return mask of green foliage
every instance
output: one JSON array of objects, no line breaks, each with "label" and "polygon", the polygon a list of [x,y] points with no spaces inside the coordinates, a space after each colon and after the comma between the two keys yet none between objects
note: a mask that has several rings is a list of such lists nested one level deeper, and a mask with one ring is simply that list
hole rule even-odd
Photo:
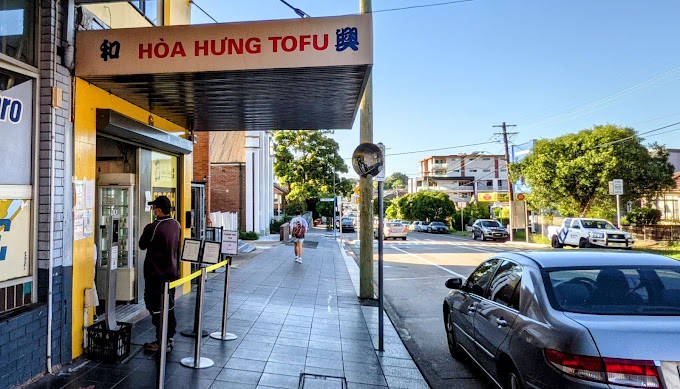
[{"label": "green foliage", "polygon": [[[334,202],[330,201],[318,201],[316,204],[316,210],[320,216],[332,217],[333,215],[333,208]],[[332,193],[329,195],[324,195],[321,197],[333,197]]]},{"label": "green foliage", "polygon": [[495,208],[494,211],[495,218],[505,226],[509,224],[510,213],[510,209],[508,208]]},{"label": "green foliage", "polygon": [[280,229],[281,225],[285,224],[285,223],[290,221],[293,218],[289,216],[282,216],[284,217],[280,220],[271,219],[270,224],[270,232],[273,233],[278,233]]},{"label": "green foliage", "polygon": [[259,235],[256,232],[252,231],[245,232],[243,231],[239,231],[239,239],[244,240],[257,240],[259,239]]},{"label": "green foliage", "polygon": [[654,225],[658,223],[661,217],[661,211],[657,209],[649,208],[638,208],[629,212],[626,217],[629,223],[634,223],[637,225]]},{"label": "green foliage", "polygon": [[340,177],[338,173],[346,173],[348,169],[343,159],[339,154],[339,144],[326,135],[332,131],[314,130],[298,130],[296,131],[274,131],[274,140],[276,144],[274,170],[282,185],[286,186],[290,192],[286,197],[288,201],[305,200],[311,198],[319,198],[321,193],[333,193],[333,184],[336,183],[336,193],[346,196],[351,192],[354,186],[350,179]]},{"label": "green foliage", "polygon": [[408,194],[394,200],[392,205],[397,208],[397,218],[408,220],[439,221],[443,221],[455,214],[455,206],[446,193],[442,192],[436,192],[422,191],[412,194]]},{"label": "green foliage", "polygon": [[[372,202],[373,210],[373,214],[376,218],[378,215],[379,202],[377,198],[374,198]],[[383,210],[385,213],[387,209],[391,204],[392,206],[392,200],[388,199],[384,199],[383,202]],[[386,215],[386,213],[383,214]]]},{"label": "green foliage", "polygon": [[399,210],[396,205],[397,204],[390,204],[390,205],[385,211],[385,217],[388,219],[399,219]]},{"label": "green foliage", "polygon": [[532,193],[526,196],[533,209],[557,208],[562,216],[571,216],[610,215],[614,207],[613,196],[608,195],[608,182],[616,178],[624,180],[625,193],[622,197],[623,202],[645,198],[652,198],[658,193],[673,186],[672,174],[674,169],[668,161],[668,152],[657,144],[651,145],[651,153],[641,144],[642,140],[632,128],[604,125],[586,129],[574,134],[569,134],[553,139],[543,139],[535,142],[533,152],[519,163],[510,165],[511,181],[515,181],[521,178],[532,187]]},{"label": "green foliage", "polygon": [[294,216],[296,211],[300,211],[302,213],[306,212],[307,208],[306,200],[302,199],[288,199],[287,197],[287,202],[285,206],[284,211],[285,215]]},{"label": "green foliage", "polygon": [[463,223],[468,226],[471,226],[474,220],[481,218],[490,218],[490,213],[489,206],[484,204],[478,203],[471,203],[466,207],[456,212],[451,218],[449,227],[453,230],[462,231],[461,224],[461,211],[463,214]]},{"label": "green foliage", "polygon": [[404,189],[408,181],[408,177],[404,174],[399,172],[396,172],[391,175],[385,179],[384,188],[387,189]]}]

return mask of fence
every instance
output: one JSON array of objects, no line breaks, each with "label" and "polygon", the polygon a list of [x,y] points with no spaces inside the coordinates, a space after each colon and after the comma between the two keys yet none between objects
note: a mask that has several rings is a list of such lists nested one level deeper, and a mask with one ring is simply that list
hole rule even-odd
[{"label": "fence", "polygon": [[238,213],[226,212],[211,212],[210,215],[210,219],[212,223],[211,227],[221,227],[225,230],[229,230],[234,231],[238,230]]},{"label": "fence", "polygon": [[622,226],[622,230],[632,233],[635,239],[640,240],[667,241],[680,241],[680,225],[653,225],[651,226]]}]

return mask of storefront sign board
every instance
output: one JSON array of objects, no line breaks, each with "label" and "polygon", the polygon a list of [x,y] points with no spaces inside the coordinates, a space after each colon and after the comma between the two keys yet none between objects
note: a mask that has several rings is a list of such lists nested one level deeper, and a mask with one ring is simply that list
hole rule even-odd
[{"label": "storefront sign board", "polygon": [[81,77],[88,76],[139,74],[178,73],[337,66],[371,65],[373,60],[373,35],[371,14],[335,17],[202,25],[193,25],[124,29],[77,31],[76,74]]},{"label": "storefront sign board", "polygon": [[0,92],[0,166],[4,167],[0,178],[0,185],[30,185],[31,181],[32,151],[31,153],[33,125],[33,80],[30,80]]},{"label": "storefront sign board", "polygon": [[30,200],[0,200],[0,282],[31,275],[30,249],[31,223],[31,211]]}]

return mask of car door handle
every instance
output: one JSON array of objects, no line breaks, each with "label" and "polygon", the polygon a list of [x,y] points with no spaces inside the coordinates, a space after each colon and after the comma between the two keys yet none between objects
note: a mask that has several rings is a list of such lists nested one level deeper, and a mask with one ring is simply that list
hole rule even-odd
[{"label": "car door handle", "polygon": [[496,319],[496,321],[499,328],[503,327],[507,327],[508,326],[508,322],[505,320],[501,318]]},{"label": "car door handle", "polygon": [[471,306],[467,309],[468,314],[471,314],[476,312],[476,308]]}]

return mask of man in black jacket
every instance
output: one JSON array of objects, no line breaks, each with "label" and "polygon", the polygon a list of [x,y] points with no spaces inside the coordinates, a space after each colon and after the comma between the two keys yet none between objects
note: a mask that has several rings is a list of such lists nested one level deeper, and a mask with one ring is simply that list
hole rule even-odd
[{"label": "man in black jacket", "polygon": [[[172,206],[167,196],[160,196],[148,204],[153,206],[153,210],[156,220],[145,227],[139,242],[139,248],[147,251],[144,266],[145,288],[144,295],[146,306],[152,317],[152,322],[156,329],[156,341],[144,344],[145,350],[152,352],[158,351],[162,332],[160,327],[161,305],[163,290],[163,283],[179,279],[178,263],[180,244],[181,227],[179,222],[170,216]],[[174,345],[173,338],[176,331],[176,321],[174,311],[174,289],[169,292],[168,324],[167,322],[168,351],[171,351]]]}]

